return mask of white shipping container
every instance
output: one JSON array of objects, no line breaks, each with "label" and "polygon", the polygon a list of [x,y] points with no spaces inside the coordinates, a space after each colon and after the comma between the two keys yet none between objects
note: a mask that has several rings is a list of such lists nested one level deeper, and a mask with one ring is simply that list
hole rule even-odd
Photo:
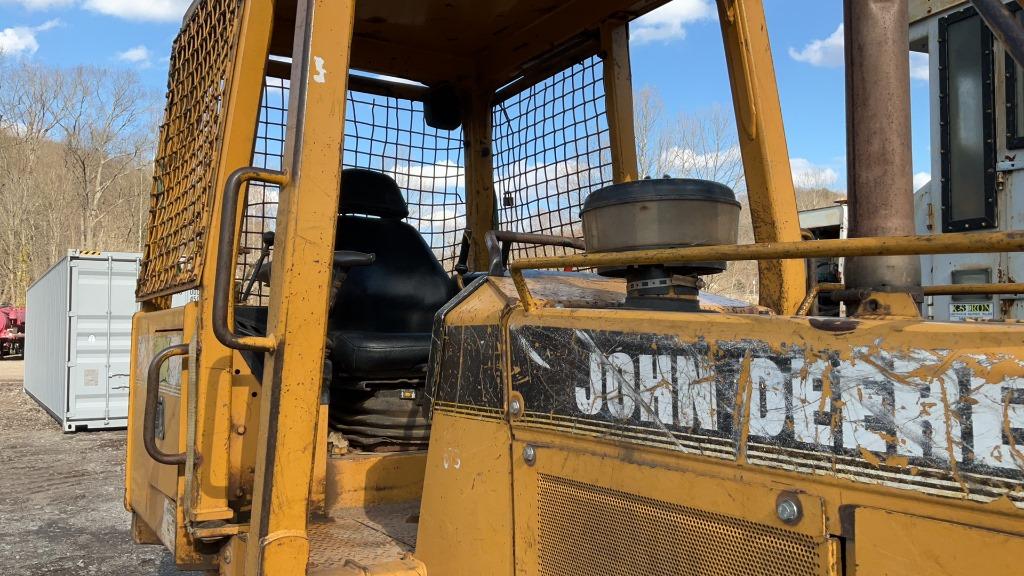
[{"label": "white shipping container", "polygon": [[123,428],[127,426],[132,318],[138,307],[135,297],[140,255],[129,253],[104,253],[73,250],[29,288],[27,296],[25,367],[24,389],[69,432],[85,429]]}]

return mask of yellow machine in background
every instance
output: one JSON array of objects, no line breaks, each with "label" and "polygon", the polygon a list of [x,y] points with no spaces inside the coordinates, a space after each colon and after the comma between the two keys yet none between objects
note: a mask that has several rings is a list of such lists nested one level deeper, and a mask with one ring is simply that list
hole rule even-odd
[{"label": "yellow machine in background", "polygon": [[[372,574],[421,575],[717,574],[736,575],[1012,574],[1024,552],[1024,328],[1014,324],[941,324],[920,319],[919,254],[1022,251],[1024,233],[967,233],[912,237],[906,0],[854,0],[847,3],[851,128],[851,239],[802,242],[763,7],[760,0],[718,0],[757,245],[735,246],[739,207],[732,190],[709,181],[637,179],[627,24],[665,0],[511,0],[503,2],[392,0],[195,0],[174,47],[145,255],[137,294],[144,307],[134,320],[132,390],[125,501],[137,542],[167,546],[179,567],[230,575]],[[847,285],[828,289],[856,313],[846,319],[800,316],[823,289],[807,281],[805,259],[847,257]],[[760,261],[760,307],[704,295],[701,278],[736,260]],[[946,4],[912,2],[912,10],[953,10]]]}]

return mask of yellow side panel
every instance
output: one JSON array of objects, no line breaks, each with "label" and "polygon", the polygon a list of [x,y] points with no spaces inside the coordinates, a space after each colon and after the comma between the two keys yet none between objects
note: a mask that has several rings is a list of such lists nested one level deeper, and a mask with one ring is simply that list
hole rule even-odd
[{"label": "yellow side panel", "polygon": [[[146,375],[150,361],[161,350],[170,346],[189,342],[193,335],[195,304],[187,307],[148,313],[140,312],[133,318],[133,336],[128,441],[126,456],[126,477],[125,506],[132,512],[137,534],[146,536],[145,541],[156,539],[173,552],[176,563],[182,566],[207,567],[207,561],[187,536],[183,515],[184,478],[180,467],[157,464],[146,452],[142,442],[145,398],[147,392]],[[163,434],[157,436],[157,445],[166,453],[180,453],[185,448],[188,363],[184,358],[175,358],[164,364],[159,395],[162,402]]]},{"label": "yellow side panel", "polygon": [[422,494],[426,452],[411,452],[391,454],[359,453],[337,458],[329,458],[327,462],[326,483],[327,510],[368,506],[418,500]]},{"label": "yellow side panel", "polygon": [[433,420],[430,447],[428,452],[416,557],[425,563],[431,576],[463,576],[473,574],[486,574],[490,576],[512,575],[513,569],[511,469],[509,454],[510,437],[507,423],[498,420],[484,421],[437,412]]},{"label": "yellow side panel", "polygon": [[[833,571],[833,555],[826,528],[822,499],[813,494],[790,492],[780,486],[758,483],[738,471],[732,476],[712,476],[669,465],[655,450],[573,438],[567,434],[520,430],[514,426],[515,438],[512,448],[514,475],[516,575],[524,576],[551,574],[669,574],[702,573],[701,566],[714,566],[710,573],[726,576],[830,575]],[[793,525],[784,524],[776,515],[777,501],[783,495],[800,503],[801,519]]]},{"label": "yellow side panel", "polygon": [[856,576],[902,576],[910,574],[949,574],[1006,575],[1022,573],[1021,560],[1024,556],[1024,538],[952,523],[874,509],[861,508],[855,512],[855,550]]}]

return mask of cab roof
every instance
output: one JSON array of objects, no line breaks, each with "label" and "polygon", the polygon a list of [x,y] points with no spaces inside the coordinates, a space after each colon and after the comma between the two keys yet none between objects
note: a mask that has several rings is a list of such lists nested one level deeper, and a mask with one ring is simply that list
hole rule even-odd
[{"label": "cab roof", "polygon": [[[630,21],[665,4],[670,0],[358,0],[357,4],[351,68],[416,81],[429,85],[441,82],[477,81],[490,83],[495,88],[515,79],[534,63],[560,53],[589,50],[595,54],[601,24],[613,21]],[[291,55],[297,0],[279,0],[276,4],[275,29],[271,53],[282,56]]]}]

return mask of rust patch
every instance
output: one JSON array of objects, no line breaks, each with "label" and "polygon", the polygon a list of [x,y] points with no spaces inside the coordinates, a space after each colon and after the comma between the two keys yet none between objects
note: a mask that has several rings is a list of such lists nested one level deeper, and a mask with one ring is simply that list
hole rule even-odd
[{"label": "rust patch", "polygon": [[846,334],[851,333],[859,327],[860,322],[856,320],[844,318],[809,318],[809,322],[810,326],[816,329],[833,333],[837,333]]}]

